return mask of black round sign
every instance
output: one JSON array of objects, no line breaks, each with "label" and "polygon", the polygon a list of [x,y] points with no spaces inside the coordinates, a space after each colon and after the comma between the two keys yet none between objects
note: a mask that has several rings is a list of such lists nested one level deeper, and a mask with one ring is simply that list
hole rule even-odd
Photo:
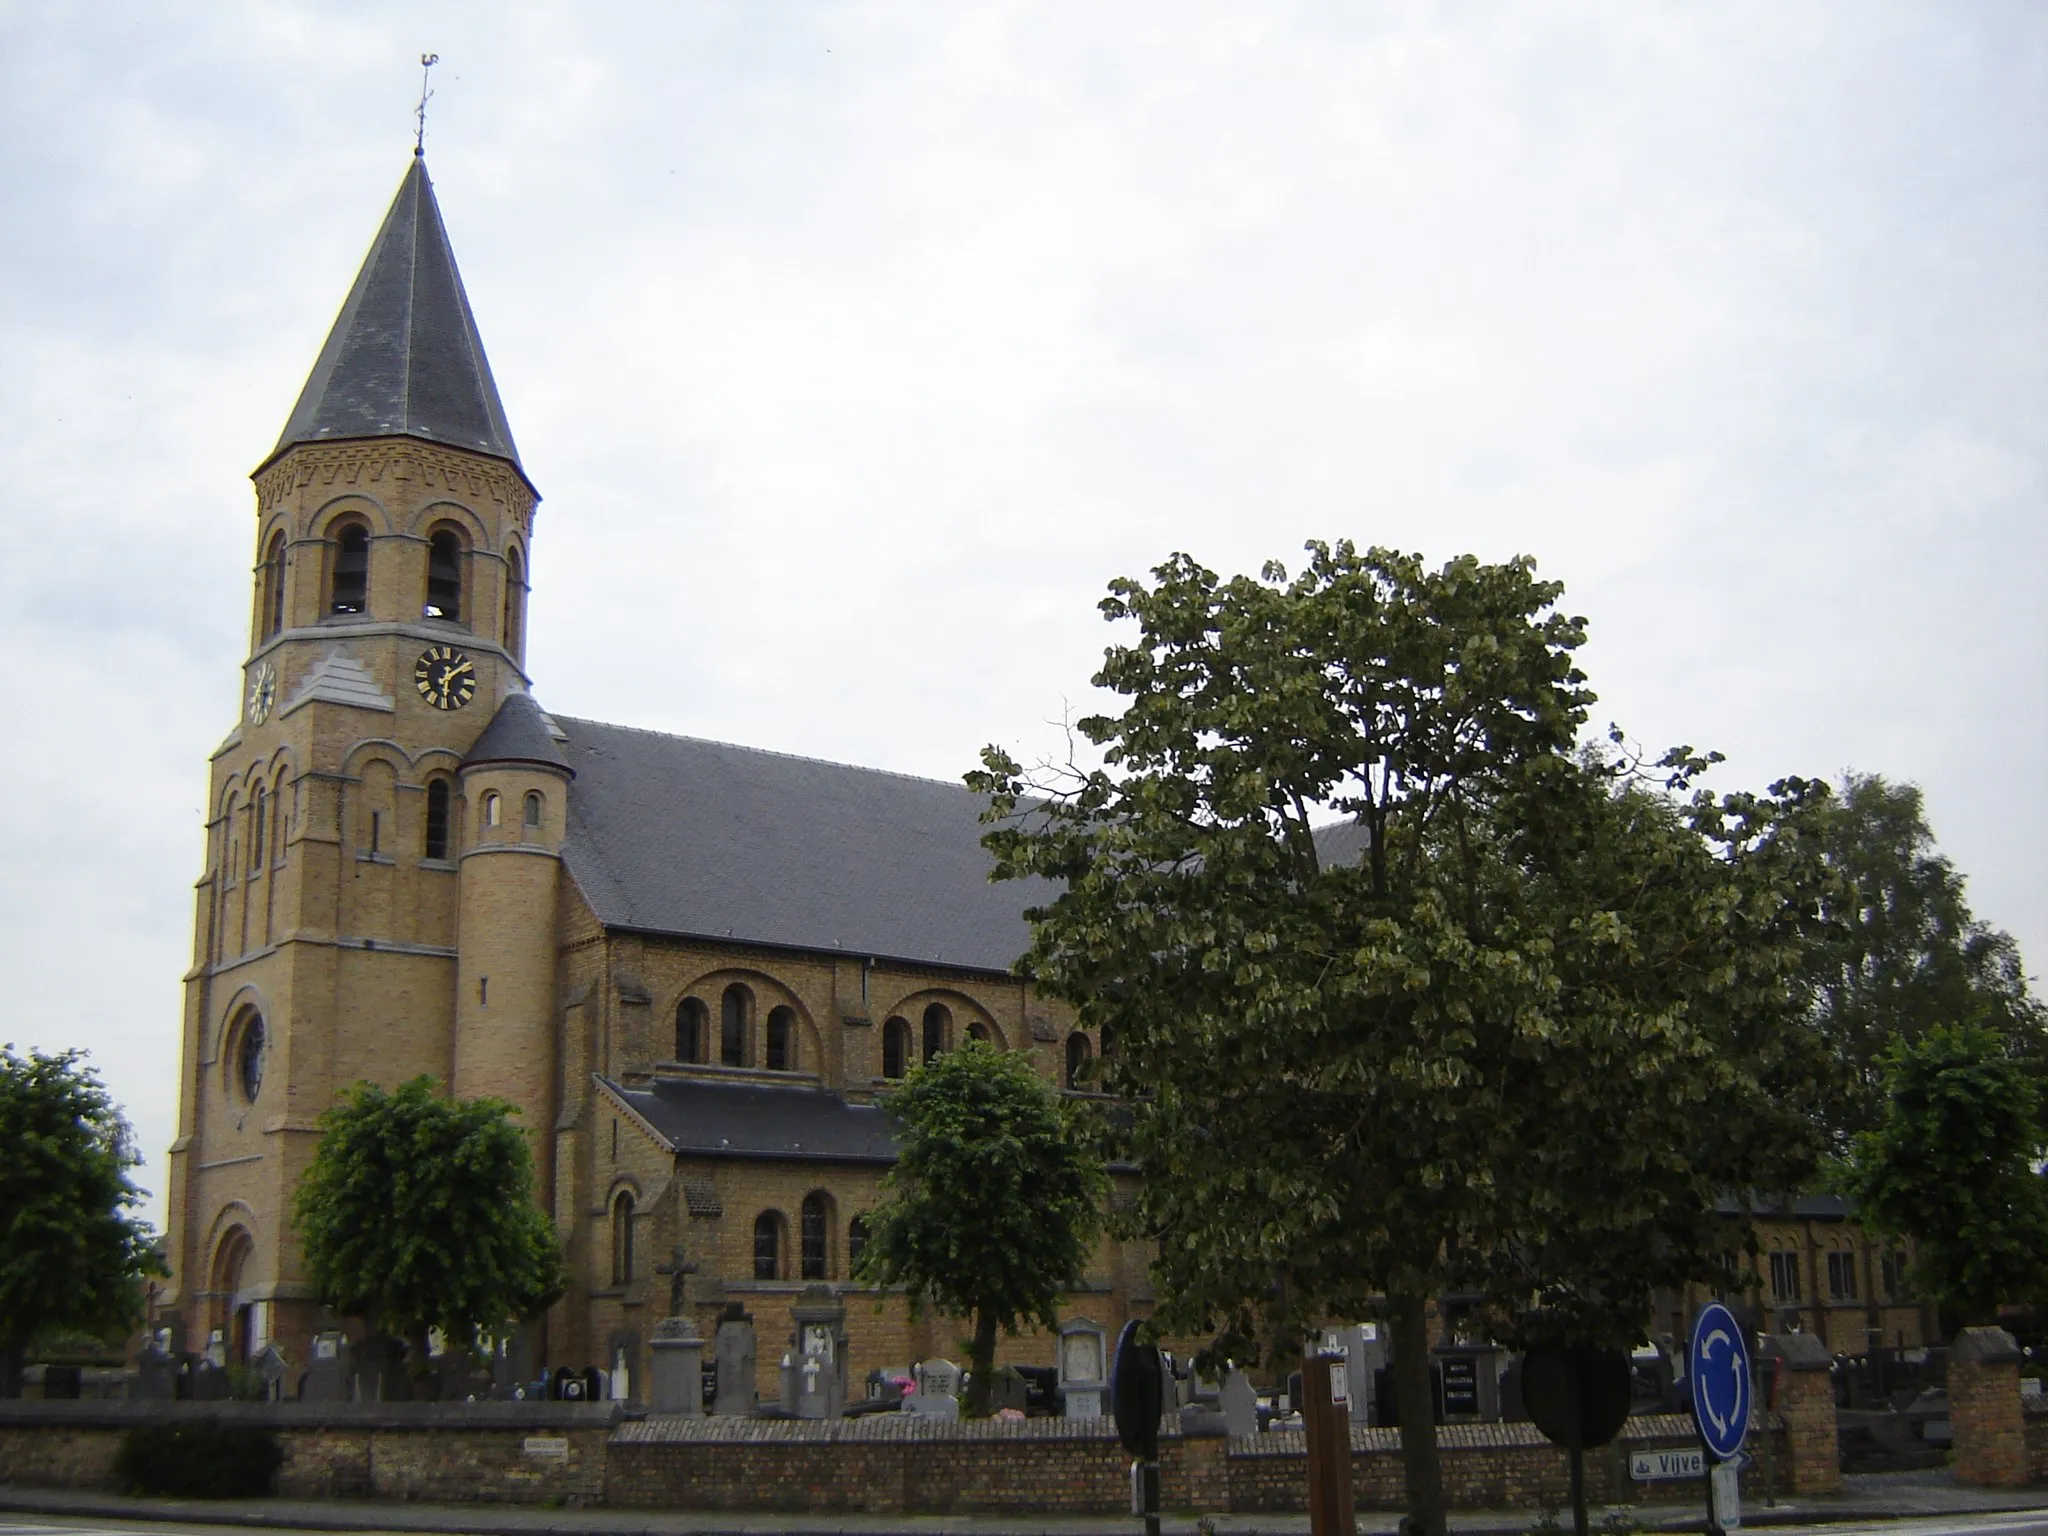
[{"label": "black round sign", "polygon": [[1158,1460],[1158,1428],[1163,1406],[1163,1387],[1160,1354],[1155,1344],[1139,1342],[1139,1322],[1134,1319],[1125,1324],[1119,1336],[1113,1360],[1110,1388],[1112,1411],[1120,1439],[1127,1452],[1138,1461],[1150,1462]]},{"label": "black round sign", "polygon": [[1523,1357],[1521,1385],[1525,1407],[1539,1431],[1555,1444],[1570,1445],[1576,1412],[1579,1445],[1586,1450],[1608,1444],[1625,1424],[1632,1401],[1633,1389],[1629,1358],[1623,1351],[1579,1346],[1549,1345],[1532,1349]]}]

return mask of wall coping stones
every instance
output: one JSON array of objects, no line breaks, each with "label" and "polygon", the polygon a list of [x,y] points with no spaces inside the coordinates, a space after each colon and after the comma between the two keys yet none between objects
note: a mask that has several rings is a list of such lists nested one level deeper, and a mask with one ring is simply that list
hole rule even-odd
[{"label": "wall coping stones", "polygon": [[473,1430],[508,1429],[606,1430],[621,1421],[626,1404],[615,1402],[496,1401],[449,1403],[404,1403],[69,1400],[0,1399],[0,1428],[41,1427],[125,1428],[168,1419],[207,1419],[281,1429]]},{"label": "wall coping stones", "polygon": [[[1116,1441],[1112,1419],[947,1420],[911,1414],[888,1413],[831,1421],[652,1415],[619,1423],[611,1438],[618,1444],[814,1444],[916,1442]],[[1551,1444],[1528,1422],[1438,1426],[1437,1441],[1442,1448],[1550,1448]],[[1697,1433],[1689,1414],[1631,1416],[1618,1439],[1633,1443],[1694,1442]],[[1306,1435],[1298,1429],[1231,1438],[1226,1452],[1233,1457],[1306,1456]],[[1353,1452],[1395,1451],[1400,1447],[1400,1430],[1352,1426]],[[1759,1431],[1782,1427],[1779,1415],[1758,1413]],[[1161,1434],[1162,1444],[1193,1437],[1166,1427]]]},{"label": "wall coping stones", "polygon": [[1828,1346],[1817,1334],[1800,1333],[1773,1333],[1766,1336],[1762,1349],[1763,1358],[1780,1360],[1786,1369],[1793,1372],[1822,1371],[1831,1369],[1833,1362]]},{"label": "wall coping stones", "polygon": [[2014,1337],[2000,1326],[1978,1326],[1962,1329],[1951,1345],[1948,1358],[1950,1364],[1977,1364],[1982,1365],[2015,1364],[2021,1360],[2021,1352]]}]

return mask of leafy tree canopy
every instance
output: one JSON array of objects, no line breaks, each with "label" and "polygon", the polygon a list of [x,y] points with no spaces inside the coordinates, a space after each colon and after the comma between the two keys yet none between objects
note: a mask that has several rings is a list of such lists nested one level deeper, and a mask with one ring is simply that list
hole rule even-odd
[{"label": "leafy tree canopy", "polygon": [[102,1335],[134,1326],[142,1314],[144,1278],[163,1272],[149,1227],[130,1213],[142,1195],[127,1174],[138,1162],[128,1127],[81,1052],[17,1055],[10,1044],[0,1048],[0,1241],[0,1396],[18,1395],[23,1351],[32,1335],[61,1328]]},{"label": "leafy tree canopy", "polygon": [[2037,1080],[2048,1074],[2048,1012],[2029,992],[2018,947],[2010,936],[1979,921],[1967,906],[1962,875],[1936,850],[1918,787],[1853,774],[1846,779],[1834,811],[1822,823],[1830,862],[1843,878],[1829,905],[1830,929],[1808,963],[1817,1025],[1844,1066],[1843,1093],[1828,1106],[1829,1128],[1839,1142],[1881,1125],[1887,1112],[1882,1055],[1894,1041],[1919,1039],[1936,1025],[1975,1025],[1994,1031],[2009,1054],[2030,1062]]},{"label": "leafy tree canopy", "polygon": [[[1729,1189],[1797,1187],[1814,1165],[1813,1107],[1825,1066],[1795,974],[1826,876],[1807,824],[1829,800],[1825,786],[1790,780],[1767,795],[1710,796],[1691,785],[1708,761],[1680,748],[1647,777],[1629,759],[1577,750],[1591,696],[1573,658],[1585,632],[1524,558],[1493,566],[1465,556],[1433,571],[1409,554],[1311,543],[1307,570],[1223,581],[1185,555],[1112,588],[1103,613],[1138,627],[1135,642],[1110,648],[1095,682],[1128,700],[1121,714],[1079,721],[1105,766],[1028,775],[994,747],[969,783],[992,796],[988,843],[1002,876],[1049,876],[1064,888],[1034,919],[1027,965],[1042,986],[1118,1036],[1111,1083],[1133,1097],[1130,1149],[1144,1173],[1137,1218],[1160,1242],[1161,1322],[1179,1332],[1219,1331],[1228,1348],[1364,1313],[1383,1292],[1394,1329],[1402,1423],[1429,1424],[1425,1299],[1455,1286],[1485,1292],[1505,1335],[1619,1342],[1640,1336],[1654,1287],[1717,1274],[1727,1235],[1716,1208]],[[1412,1508],[1442,1530],[1433,1435],[1403,1436]]]},{"label": "leafy tree canopy", "polygon": [[1919,1240],[1913,1283],[1962,1324],[1993,1321],[2000,1302],[2033,1300],[2048,1286],[2048,1182],[2034,1169],[2044,1150],[2039,1091],[2031,1074],[2012,1055],[1998,1030],[1979,1024],[1935,1025],[1918,1035],[1895,1039],[1876,1059],[1887,1101],[1881,1123],[1856,1137],[1846,1183],[1868,1220],[1882,1229]]},{"label": "leafy tree canopy", "polygon": [[885,1105],[900,1141],[899,1161],[883,1181],[887,1199],[870,1215],[857,1277],[874,1284],[905,1286],[915,1307],[929,1305],[944,1314],[973,1320],[967,1413],[986,1415],[998,1329],[1013,1335],[1028,1324],[1056,1327],[1058,1298],[1084,1270],[1098,1226],[1107,1179],[1070,1105],[1034,1071],[1027,1058],[971,1039],[913,1070]]},{"label": "leafy tree canopy", "polygon": [[294,1211],[309,1273],[323,1302],[413,1343],[415,1366],[423,1367],[429,1328],[462,1346],[546,1307],[563,1292],[563,1262],[552,1224],[536,1204],[530,1147],[510,1118],[517,1110],[493,1098],[461,1101],[445,1097],[435,1079],[421,1075],[389,1093],[361,1082],[321,1117],[322,1138],[298,1189]]}]

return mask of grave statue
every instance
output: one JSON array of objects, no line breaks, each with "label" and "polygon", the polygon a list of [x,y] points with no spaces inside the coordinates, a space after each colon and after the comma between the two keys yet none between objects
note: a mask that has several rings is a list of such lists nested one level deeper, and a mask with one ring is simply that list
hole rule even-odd
[{"label": "grave statue", "polygon": [[698,1266],[687,1262],[683,1245],[678,1243],[672,1246],[669,1263],[655,1265],[655,1274],[669,1276],[670,1283],[669,1315],[675,1317],[683,1315],[686,1306],[687,1278],[698,1271]]}]

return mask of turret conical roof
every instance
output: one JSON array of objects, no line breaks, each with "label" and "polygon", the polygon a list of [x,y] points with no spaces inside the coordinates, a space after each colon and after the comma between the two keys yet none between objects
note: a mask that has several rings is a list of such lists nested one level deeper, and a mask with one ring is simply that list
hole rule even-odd
[{"label": "turret conical roof", "polygon": [[502,458],[518,467],[519,460],[422,157],[415,155],[271,457],[297,443],[391,436],[413,436]]}]

